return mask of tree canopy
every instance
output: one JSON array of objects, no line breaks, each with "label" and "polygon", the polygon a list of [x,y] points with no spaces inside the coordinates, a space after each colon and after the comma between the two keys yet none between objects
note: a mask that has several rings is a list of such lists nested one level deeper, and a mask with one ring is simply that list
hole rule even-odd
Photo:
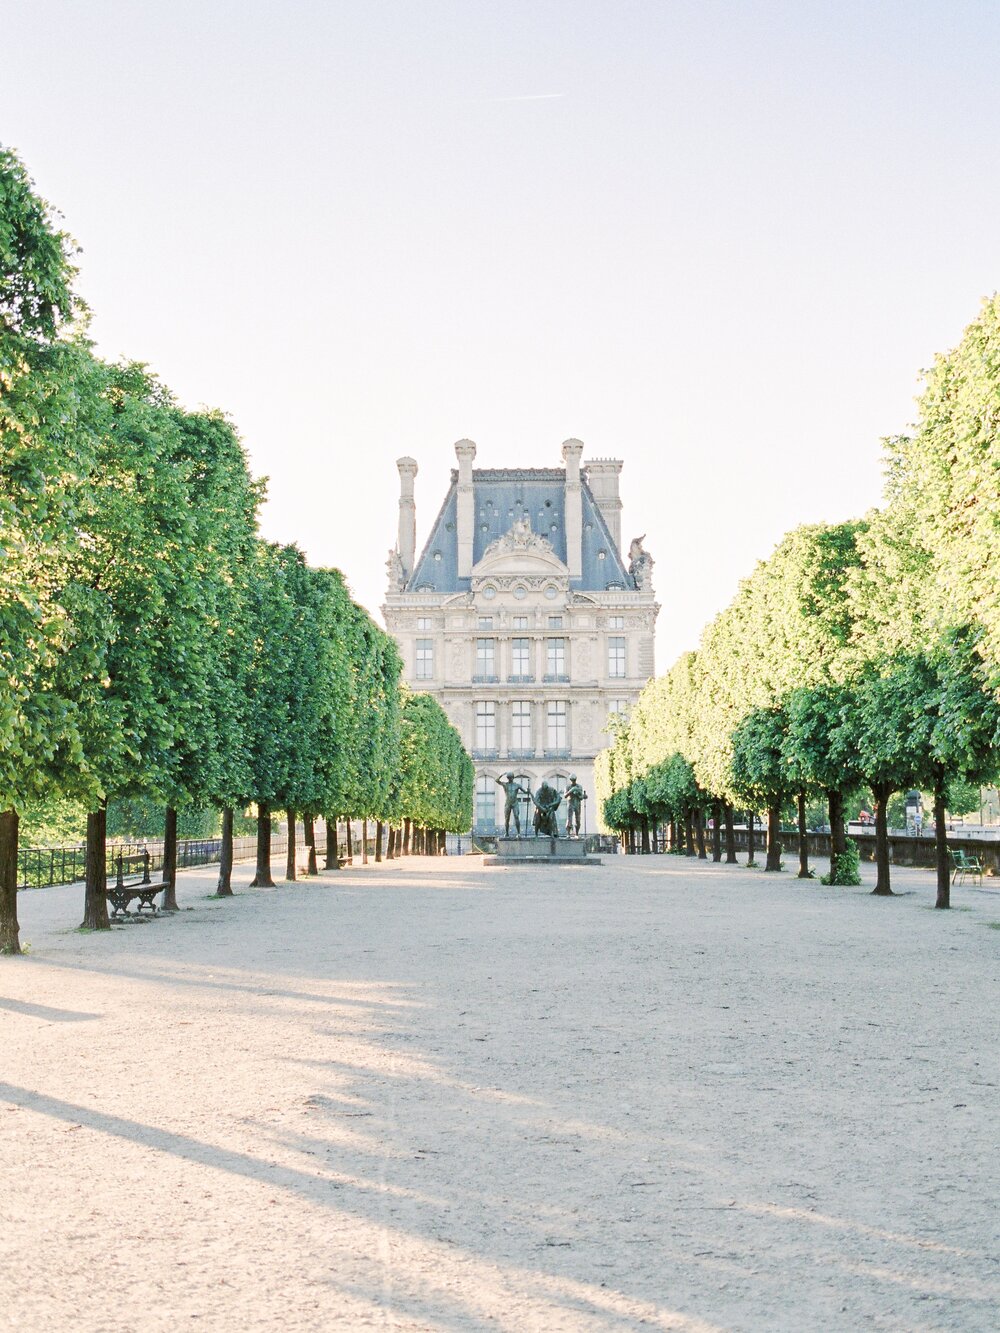
[{"label": "tree canopy", "polygon": [[103,829],[108,798],[161,802],[167,806],[256,806],[314,815],[414,819],[433,829],[465,829],[471,821],[472,764],[437,704],[402,690],[397,645],[352,598],[338,570],[310,568],[298,548],[264,542],[256,530],[262,494],[235,428],[220,411],[188,412],[145,365],[101,363],[86,340],[86,310],[74,291],[73,247],[14,154],[0,148],[0,952],[17,952],[16,863],[19,812],[32,803],[80,802],[88,811],[88,842],[97,870],[92,884],[89,869],[86,924],[105,927]]}]

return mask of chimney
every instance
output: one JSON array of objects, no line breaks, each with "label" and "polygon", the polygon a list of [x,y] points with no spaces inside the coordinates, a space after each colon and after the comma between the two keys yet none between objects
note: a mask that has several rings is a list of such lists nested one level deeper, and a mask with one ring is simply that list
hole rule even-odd
[{"label": "chimney", "polygon": [[621,511],[622,505],[619,495],[619,478],[623,465],[622,460],[608,459],[596,459],[585,463],[588,483],[596,504],[606,523],[618,551],[621,552]]},{"label": "chimney", "polygon": [[457,573],[460,578],[468,578],[471,574],[473,563],[473,551],[475,524],[475,512],[472,465],[477,453],[475,442],[464,438],[455,444],[455,452],[459,463],[457,497]]},{"label": "chimney", "polygon": [[406,580],[412,575],[415,556],[415,513],[414,482],[418,469],[416,461],[409,457],[401,457],[396,463],[400,478],[400,491],[397,548]]},{"label": "chimney", "polygon": [[562,453],[565,463],[565,500],[564,505],[566,541],[566,555],[570,578],[580,579],[582,572],[582,500],[580,462],[584,446],[580,440],[568,439],[562,444]]}]

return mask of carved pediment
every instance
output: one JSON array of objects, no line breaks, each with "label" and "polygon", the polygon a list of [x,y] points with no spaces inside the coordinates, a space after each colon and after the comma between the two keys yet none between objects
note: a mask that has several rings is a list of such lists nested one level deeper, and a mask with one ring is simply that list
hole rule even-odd
[{"label": "carved pediment", "polygon": [[508,532],[490,544],[472,571],[473,578],[502,574],[567,574],[567,568],[558,557],[550,542],[544,537],[532,531],[529,519],[525,516],[516,521]]}]

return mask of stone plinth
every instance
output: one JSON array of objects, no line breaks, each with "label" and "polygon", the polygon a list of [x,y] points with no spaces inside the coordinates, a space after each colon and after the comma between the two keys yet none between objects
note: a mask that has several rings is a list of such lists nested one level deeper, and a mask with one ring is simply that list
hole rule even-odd
[{"label": "stone plinth", "polygon": [[586,866],[598,866],[602,864],[600,859],[587,854],[585,841],[581,839],[553,838],[546,836],[496,839],[496,854],[484,856],[483,864],[489,866],[519,866],[532,864]]}]

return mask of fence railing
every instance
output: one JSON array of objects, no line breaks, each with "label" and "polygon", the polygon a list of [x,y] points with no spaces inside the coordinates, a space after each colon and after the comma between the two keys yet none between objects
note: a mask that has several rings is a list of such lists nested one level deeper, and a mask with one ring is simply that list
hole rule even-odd
[{"label": "fence railing", "polygon": [[[20,848],[18,853],[17,889],[39,888],[75,883],[85,879],[86,857],[85,845],[55,848]],[[150,840],[139,842],[108,843],[106,867],[109,878],[113,881],[116,870],[117,857],[141,856],[147,850],[150,855],[150,871],[154,875],[163,869],[163,840]],[[221,838],[177,840],[177,870],[219,862],[221,852]],[[234,862],[252,860],[256,857],[256,839],[253,835],[233,838]],[[271,847],[272,856],[285,855],[288,835],[273,833]]]}]

